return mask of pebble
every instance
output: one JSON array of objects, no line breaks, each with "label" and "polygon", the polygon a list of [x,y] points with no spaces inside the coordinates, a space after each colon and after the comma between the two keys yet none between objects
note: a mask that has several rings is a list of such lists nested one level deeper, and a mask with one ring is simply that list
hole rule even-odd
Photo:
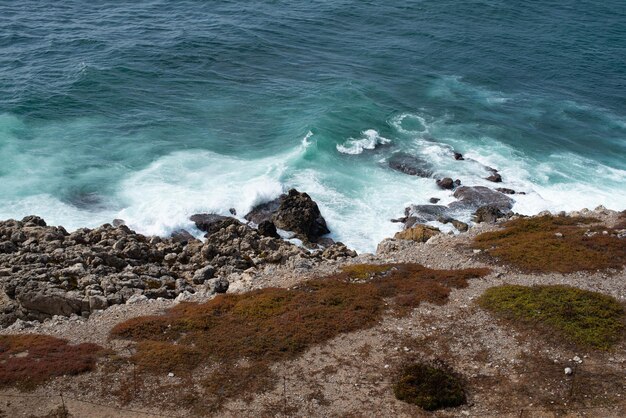
[{"label": "pebble", "polygon": [[573,372],[572,368],[568,367],[567,366],[564,370],[565,375],[572,375],[573,373]]},{"label": "pebble", "polygon": [[170,372],[168,373],[168,377],[173,378],[175,376],[174,373]]}]

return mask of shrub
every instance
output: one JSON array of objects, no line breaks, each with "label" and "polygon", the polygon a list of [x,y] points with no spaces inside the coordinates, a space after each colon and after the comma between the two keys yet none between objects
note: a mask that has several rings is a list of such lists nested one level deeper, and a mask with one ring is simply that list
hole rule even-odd
[{"label": "shrub", "polygon": [[[475,247],[486,251],[488,255],[510,264],[524,271],[533,272],[553,272],[568,273],[578,271],[592,271],[612,268],[621,269],[626,263],[626,246],[623,240],[617,237],[614,229],[588,226],[598,220],[587,218],[578,218],[550,215],[546,216],[518,219],[505,223],[503,229],[478,235],[475,240]],[[601,232],[607,231],[608,235]]]},{"label": "shrub", "polygon": [[[341,273],[321,279],[307,281],[292,289],[266,288],[242,294],[222,294],[203,304],[183,303],[167,311],[164,315],[135,318],[117,325],[111,332],[111,336],[138,341],[136,353],[131,359],[145,371],[162,371],[165,363],[169,369],[192,369],[203,360],[220,368],[204,385],[213,392],[219,387],[224,397],[240,392],[234,388],[250,386],[250,374],[255,371],[260,381],[268,376],[270,363],[295,357],[313,345],[327,341],[342,333],[347,333],[373,326],[381,317],[385,308],[385,299],[401,313],[406,313],[423,301],[441,304],[446,302],[451,287],[467,287],[467,279],[487,274],[486,269],[449,270],[432,270],[416,264],[362,265],[345,269]],[[245,359],[249,366],[244,367],[239,364]],[[220,385],[217,381],[229,384]]]},{"label": "shrub", "polygon": [[396,398],[408,403],[414,404],[426,410],[431,411],[451,407],[456,407],[466,403],[466,396],[463,382],[461,378],[457,375],[448,367],[443,364],[430,365],[430,364],[417,363],[404,366],[400,371],[393,388]]},{"label": "shrub", "polygon": [[16,386],[22,389],[32,389],[54,377],[65,375],[74,375],[93,370],[98,356],[104,351],[101,347],[94,344],[69,345],[66,340],[44,335],[27,334],[23,335],[6,335],[0,336],[0,387]]},{"label": "shrub", "polygon": [[556,333],[570,342],[583,346],[605,350],[617,343],[623,335],[625,311],[621,304],[610,296],[563,285],[541,286],[530,287],[514,285],[504,285],[487,289],[478,300],[480,306],[503,318],[524,324],[534,326],[538,325]]}]

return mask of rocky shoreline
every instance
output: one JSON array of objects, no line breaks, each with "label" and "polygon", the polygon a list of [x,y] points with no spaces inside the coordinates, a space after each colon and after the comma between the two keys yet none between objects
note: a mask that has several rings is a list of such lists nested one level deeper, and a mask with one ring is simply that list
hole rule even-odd
[{"label": "rocky shoreline", "polygon": [[[355,257],[356,252],[325,236],[331,232],[317,205],[308,194],[293,189],[273,200],[259,205],[241,219],[231,210],[232,217],[212,214],[195,214],[189,219],[206,235],[203,242],[184,230],[175,231],[170,237],[145,236],[130,229],[120,219],[93,229],[82,228],[70,233],[61,226],[50,226],[40,217],[28,216],[20,220],[0,221],[0,284],[1,294],[0,326],[6,327],[17,321],[41,321],[57,316],[78,316],[86,318],[94,312],[116,305],[132,303],[148,299],[167,299],[188,300],[194,297],[226,292],[231,282],[240,281],[242,276],[271,265],[290,266],[309,265],[330,260]],[[500,218],[510,216],[513,200],[502,192],[481,186],[459,186],[460,181],[436,180],[441,187],[453,189],[456,201],[447,206],[437,205],[412,205],[405,209],[405,217],[391,221],[404,223],[404,229],[394,237],[423,242],[438,233],[438,229],[423,225],[433,221],[451,225],[459,232],[467,232],[469,225],[454,218],[460,213],[472,211],[476,222],[494,222]],[[392,167],[413,175],[426,175],[424,169],[414,165],[424,163],[404,157]],[[464,158],[455,154],[457,160]]]}]

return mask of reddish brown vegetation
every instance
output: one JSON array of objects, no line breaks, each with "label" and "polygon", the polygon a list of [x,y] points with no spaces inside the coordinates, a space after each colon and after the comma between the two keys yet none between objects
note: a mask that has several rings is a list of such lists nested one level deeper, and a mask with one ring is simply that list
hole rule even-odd
[{"label": "reddish brown vegetation", "polygon": [[381,317],[385,308],[384,300],[389,300],[401,315],[425,301],[438,304],[444,304],[452,287],[467,287],[467,279],[487,274],[486,269],[473,269],[453,271],[432,270],[416,264],[397,264],[393,265],[361,265],[353,266],[334,276],[305,282],[293,289],[267,288],[246,293],[220,295],[205,304],[180,304],[161,316],[135,318],[116,326],[111,336],[138,340],[137,351],[132,360],[145,371],[160,372],[167,370],[194,370],[202,361],[215,367],[214,373],[204,384],[218,404],[225,398],[241,392],[253,392],[271,388],[269,367],[273,362],[293,358],[315,344],[324,342],[338,335],[373,326]]},{"label": "reddish brown vegetation", "polygon": [[488,255],[528,272],[553,272],[568,273],[578,271],[593,271],[607,269],[621,269],[626,263],[626,246],[624,240],[617,237],[616,230],[590,224],[597,223],[597,219],[556,216],[543,216],[531,218],[522,218],[507,222],[501,230],[481,234],[476,237],[475,246],[486,251]]},{"label": "reddish brown vegetation", "polygon": [[74,375],[93,370],[98,356],[103,352],[102,348],[94,344],[69,345],[67,341],[46,335],[5,335],[0,337],[0,386],[16,386],[22,389],[31,389],[56,376],[69,375]]}]

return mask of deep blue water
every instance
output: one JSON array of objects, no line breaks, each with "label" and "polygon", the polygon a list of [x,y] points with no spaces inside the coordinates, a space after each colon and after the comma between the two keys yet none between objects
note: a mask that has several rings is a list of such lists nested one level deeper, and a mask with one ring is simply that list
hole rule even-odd
[{"label": "deep blue water", "polygon": [[[432,195],[450,201],[450,193],[438,190],[433,181],[390,171],[385,162],[394,152],[403,151],[423,157],[433,164],[436,176],[460,177],[464,184],[486,184],[483,164],[500,169],[504,186],[529,192],[516,198],[515,210],[525,213],[606,205],[614,209],[626,209],[626,4],[623,0],[591,1],[276,1],[139,1],[130,4],[114,1],[0,1],[0,218],[39,214],[52,223],[73,227],[97,225],[121,217],[141,232],[165,234],[178,227],[189,227],[188,215],[198,211],[226,212],[233,206],[243,215],[251,206],[294,186],[311,194],[318,202],[336,237],[360,250],[372,250],[377,242],[398,228],[387,219],[400,215],[407,203],[425,203]],[[449,155],[454,148],[473,160],[457,163]]]}]

